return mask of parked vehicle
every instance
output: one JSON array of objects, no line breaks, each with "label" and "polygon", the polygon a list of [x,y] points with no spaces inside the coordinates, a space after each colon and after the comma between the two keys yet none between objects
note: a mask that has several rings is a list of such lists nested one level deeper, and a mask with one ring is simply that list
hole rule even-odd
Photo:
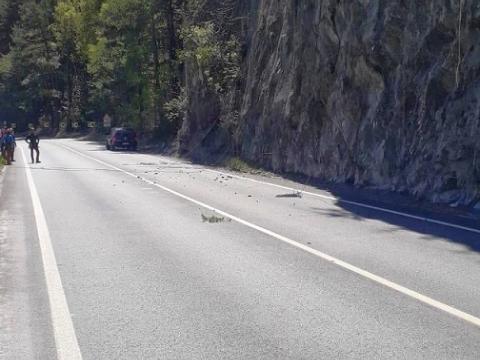
[{"label": "parked vehicle", "polygon": [[136,151],[138,144],[136,137],[136,133],[133,129],[125,128],[113,128],[110,133],[107,137],[106,142],[106,146],[107,150],[115,151],[117,149],[125,149],[132,150]]}]

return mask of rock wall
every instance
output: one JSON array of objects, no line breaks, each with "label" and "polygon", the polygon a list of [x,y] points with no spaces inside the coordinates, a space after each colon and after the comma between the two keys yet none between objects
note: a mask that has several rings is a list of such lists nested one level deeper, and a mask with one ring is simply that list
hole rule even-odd
[{"label": "rock wall", "polygon": [[472,205],[480,199],[480,0],[260,0],[255,11],[249,10],[253,37],[247,44],[239,123],[234,137],[240,153],[245,158],[277,171],[301,173],[323,179],[410,193],[418,197],[451,204]]}]

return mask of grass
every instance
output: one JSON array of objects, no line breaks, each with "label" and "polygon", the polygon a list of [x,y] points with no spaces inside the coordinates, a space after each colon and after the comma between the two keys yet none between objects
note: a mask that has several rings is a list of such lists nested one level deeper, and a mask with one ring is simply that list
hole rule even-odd
[{"label": "grass", "polygon": [[246,162],[238,157],[232,157],[234,158],[229,158],[225,163],[225,167],[232,171],[244,173],[260,173],[259,169],[257,169],[251,166]]}]

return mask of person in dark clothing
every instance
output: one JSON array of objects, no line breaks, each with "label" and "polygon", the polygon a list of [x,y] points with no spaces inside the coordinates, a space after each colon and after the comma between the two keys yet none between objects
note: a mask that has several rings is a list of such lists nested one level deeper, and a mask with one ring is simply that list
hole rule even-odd
[{"label": "person in dark clothing", "polygon": [[6,158],[6,152],[4,140],[6,135],[7,130],[6,128],[2,128],[0,131],[0,139],[1,155],[5,160]]},{"label": "person in dark clothing", "polygon": [[39,135],[36,135],[34,131],[31,131],[29,135],[25,138],[26,141],[29,145],[32,163],[34,163],[34,150],[36,153],[36,163],[40,163],[39,157],[40,155],[39,148],[39,144],[40,140],[38,136]]},{"label": "person in dark clothing", "polygon": [[11,135],[13,136],[13,145],[11,153],[11,161],[14,162],[15,162],[14,157],[17,144],[16,145],[16,140],[15,133],[13,129],[14,128],[10,128]]},{"label": "person in dark clothing", "polygon": [[2,138],[2,148],[7,165],[11,165],[11,163],[13,159],[13,152],[15,143],[15,139],[10,129],[7,129],[7,130],[3,137]]}]

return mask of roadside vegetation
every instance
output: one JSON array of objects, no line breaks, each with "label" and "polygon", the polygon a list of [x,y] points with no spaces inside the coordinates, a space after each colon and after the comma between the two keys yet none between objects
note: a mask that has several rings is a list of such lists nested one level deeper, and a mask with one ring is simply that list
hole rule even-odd
[{"label": "roadside vegetation", "polygon": [[228,159],[225,162],[224,166],[228,169],[233,171],[242,173],[259,174],[264,173],[259,168],[251,165],[245,161],[238,157],[232,157]]},{"label": "roadside vegetation", "polygon": [[[211,93],[225,94],[239,76],[239,40],[223,33],[235,1],[205,2],[190,0],[0,0],[0,119],[17,123],[18,129],[26,129],[29,123],[46,126],[54,132],[73,133],[93,122],[102,127],[105,113],[111,117],[113,126],[131,126],[142,132],[149,132],[165,138],[175,137],[180,129],[186,112],[189,95],[185,85],[186,66],[198,67]],[[212,7],[223,16],[222,24],[211,21],[210,11]]]}]

